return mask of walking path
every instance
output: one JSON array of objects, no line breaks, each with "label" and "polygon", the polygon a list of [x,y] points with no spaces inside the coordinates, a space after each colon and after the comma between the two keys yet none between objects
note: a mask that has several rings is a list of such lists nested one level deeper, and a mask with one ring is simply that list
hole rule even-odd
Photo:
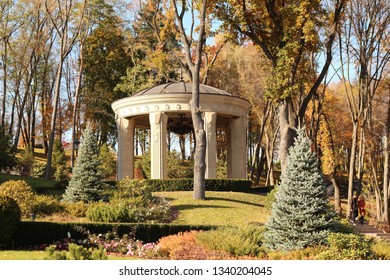
[{"label": "walking path", "polygon": [[355,228],[357,233],[363,234],[369,236],[381,239],[386,239],[390,240],[390,233],[385,233],[372,225],[366,224],[360,225],[362,224],[356,224]]}]

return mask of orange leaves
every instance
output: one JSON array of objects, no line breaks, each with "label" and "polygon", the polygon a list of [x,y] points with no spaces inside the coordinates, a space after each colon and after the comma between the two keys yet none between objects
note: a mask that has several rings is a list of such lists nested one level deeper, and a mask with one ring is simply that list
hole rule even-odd
[{"label": "orange leaves", "polygon": [[166,256],[167,259],[178,260],[209,260],[226,259],[230,257],[226,253],[210,250],[200,246],[196,241],[196,231],[191,231],[189,232],[179,233],[175,235],[168,236],[161,238],[158,244],[162,253]]}]

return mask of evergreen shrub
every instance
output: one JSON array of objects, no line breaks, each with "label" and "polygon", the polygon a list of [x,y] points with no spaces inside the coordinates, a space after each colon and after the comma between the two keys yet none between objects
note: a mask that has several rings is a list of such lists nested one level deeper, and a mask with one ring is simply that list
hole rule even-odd
[{"label": "evergreen shrub", "polygon": [[10,180],[5,182],[0,185],[0,195],[8,196],[14,199],[20,207],[22,216],[27,218],[33,211],[33,207],[35,203],[35,195],[34,191],[31,186],[27,185],[26,181],[21,180],[13,181],[15,180]]},{"label": "evergreen shrub", "polygon": [[200,232],[196,234],[196,239],[208,248],[214,250],[223,251],[237,257],[241,256],[260,257],[264,257],[265,253],[265,249],[262,246],[264,227],[256,225],[251,225],[244,227],[224,227],[205,232]]},{"label": "evergreen shrub", "polygon": [[52,196],[48,195],[36,195],[35,198],[35,202],[32,209],[32,212],[37,215],[50,215],[54,213],[63,212],[65,209],[64,205],[56,198]]},{"label": "evergreen shrub", "polygon": [[106,260],[107,258],[104,248],[100,245],[99,248],[86,248],[82,246],[72,243],[68,244],[68,251],[60,251],[56,250],[56,246],[54,245],[50,246],[46,248],[47,255],[45,259],[48,260]]},{"label": "evergreen shrub", "polygon": [[116,170],[116,160],[115,153],[105,142],[100,148],[99,158],[101,163],[100,167],[104,178],[107,178],[115,174]]},{"label": "evergreen shrub", "polygon": [[10,197],[6,196],[0,196],[0,247],[5,246],[10,243],[20,221],[21,216],[21,212],[19,207],[16,201]]},{"label": "evergreen shrub", "polygon": [[335,233],[330,233],[328,237],[329,249],[318,256],[318,259],[329,260],[365,260],[376,259],[377,257],[375,253],[372,248],[373,243],[374,243],[373,239],[366,239],[364,236],[355,234]]},{"label": "evergreen shrub", "polygon": [[44,163],[34,162],[32,166],[31,172],[31,176],[33,177],[40,178],[44,178],[45,176],[46,168],[46,164]]},{"label": "evergreen shrub", "polygon": [[92,221],[99,222],[155,222],[159,223],[166,222],[170,222],[172,217],[171,212],[171,208],[165,199],[155,197],[146,204],[140,202],[134,199],[120,199],[114,200],[109,203],[99,202],[90,205],[86,213],[86,217]]},{"label": "evergreen shrub", "polygon": [[378,259],[383,260],[390,260],[390,241],[388,240],[378,240],[373,244],[372,248],[374,252],[378,257]]},{"label": "evergreen shrub", "polygon": [[65,211],[71,215],[71,216],[80,218],[85,217],[86,217],[86,213],[88,209],[89,205],[88,203],[84,203],[83,201],[80,201],[76,202],[68,202],[64,203],[65,209]]},{"label": "evergreen shrub", "polygon": [[144,180],[136,180],[127,177],[117,182],[117,186],[113,194],[112,199],[137,199],[140,203],[144,202],[145,203],[152,199],[152,189],[150,185]]}]

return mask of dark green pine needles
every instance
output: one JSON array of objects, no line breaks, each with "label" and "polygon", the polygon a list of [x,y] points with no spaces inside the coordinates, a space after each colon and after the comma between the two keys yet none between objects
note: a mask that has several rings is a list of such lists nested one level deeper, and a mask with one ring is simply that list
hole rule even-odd
[{"label": "dark green pine needles", "polygon": [[100,199],[100,195],[103,187],[102,182],[103,176],[100,167],[101,163],[99,159],[99,150],[97,142],[97,138],[90,123],[88,123],[86,128],[84,131],[79,151],[79,156],[77,157],[75,165],[73,169],[73,173],[63,197],[63,200],[72,202],[81,201],[87,202],[88,201],[96,201]]},{"label": "dark green pine needles", "polygon": [[333,221],[334,213],[329,206],[325,191],[316,156],[311,152],[310,143],[302,128],[298,133],[294,145],[290,148],[285,170],[281,177],[281,183],[277,188],[270,218],[266,226],[265,240],[264,241],[265,245],[272,250],[291,251],[291,250],[300,249],[325,242]]}]

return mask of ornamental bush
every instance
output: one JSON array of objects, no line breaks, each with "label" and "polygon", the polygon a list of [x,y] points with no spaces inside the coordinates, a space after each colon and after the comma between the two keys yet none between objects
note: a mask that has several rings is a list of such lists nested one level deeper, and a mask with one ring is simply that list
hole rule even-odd
[{"label": "ornamental bush", "polygon": [[80,218],[85,217],[86,217],[86,213],[88,209],[88,203],[84,203],[83,201],[79,201],[77,202],[68,202],[64,203],[65,209],[65,211],[71,215],[71,216]]},{"label": "ornamental bush", "polygon": [[13,235],[17,228],[19,221],[20,223],[21,212],[19,207],[15,200],[7,196],[0,196],[0,247],[5,246],[10,243]]},{"label": "ornamental bush", "polygon": [[239,256],[262,257],[266,255],[264,248],[262,246],[264,227],[260,227],[256,225],[250,225],[241,228],[239,227],[223,227],[213,230],[205,232],[200,232],[196,234],[196,239],[208,248],[214,250],[223,251],[237,257]]},{"label": "ornamental bush", "polygon": [[111,199],[130,199],[139,201],[141,203],[146,203],[152,199],[152,188],[147,184],[145,180],[135,180],[127,177],[117,182],[117,186]]},{"label": "ornamental bush", "polygon": [[63,212],[65,209],[64,205],[56,198],[52,196],[48,195],[36,195],[35,203],[34,203],[32,212],[37,215],[50,215],[54,213]]},{"label": "ornamental bush", "polygon": [[10,180],[5,182],[0,185],[0,195],[8,196],[14,199],[20,207],[21,213],[23,217],[28,217],[33,211],[33,207],[35,203],[35,195],[34,191],[31,186],[28,185],[26,181],[20,180],[16,181],[14,180]]},{"label": "ornamental bush", "polygon": [[147,204],[140,204],[136,201],[129,199],[114,200],[109,203],[99,202],[90,205],[86,213],[86,217],[92,221],[99,222],[170,222],[173,217],[171,208],[165,199],[155,197]]},{"label": "ornamental bush", "polygon": [[47,255],[45,259],[48,260],[106,260],[107,258],[104,248],[101,245],[97,248],[85,248],[82,246],[72,243],[68,244],[68,251],[60,251],[56,250],[56,246],[54,245],[50,246],[46,248]]},{"label": "ornamental bush", "polygon": [[318,259],[329,260],[367,260],[376,259],[377,257],[372,248],[374,242],[373,239],[366,239],[364,236],[355,234],[335,233],[331,233],[328,237],[328,241],[330,248],[326,251],[322,253],[318,256]]}]

